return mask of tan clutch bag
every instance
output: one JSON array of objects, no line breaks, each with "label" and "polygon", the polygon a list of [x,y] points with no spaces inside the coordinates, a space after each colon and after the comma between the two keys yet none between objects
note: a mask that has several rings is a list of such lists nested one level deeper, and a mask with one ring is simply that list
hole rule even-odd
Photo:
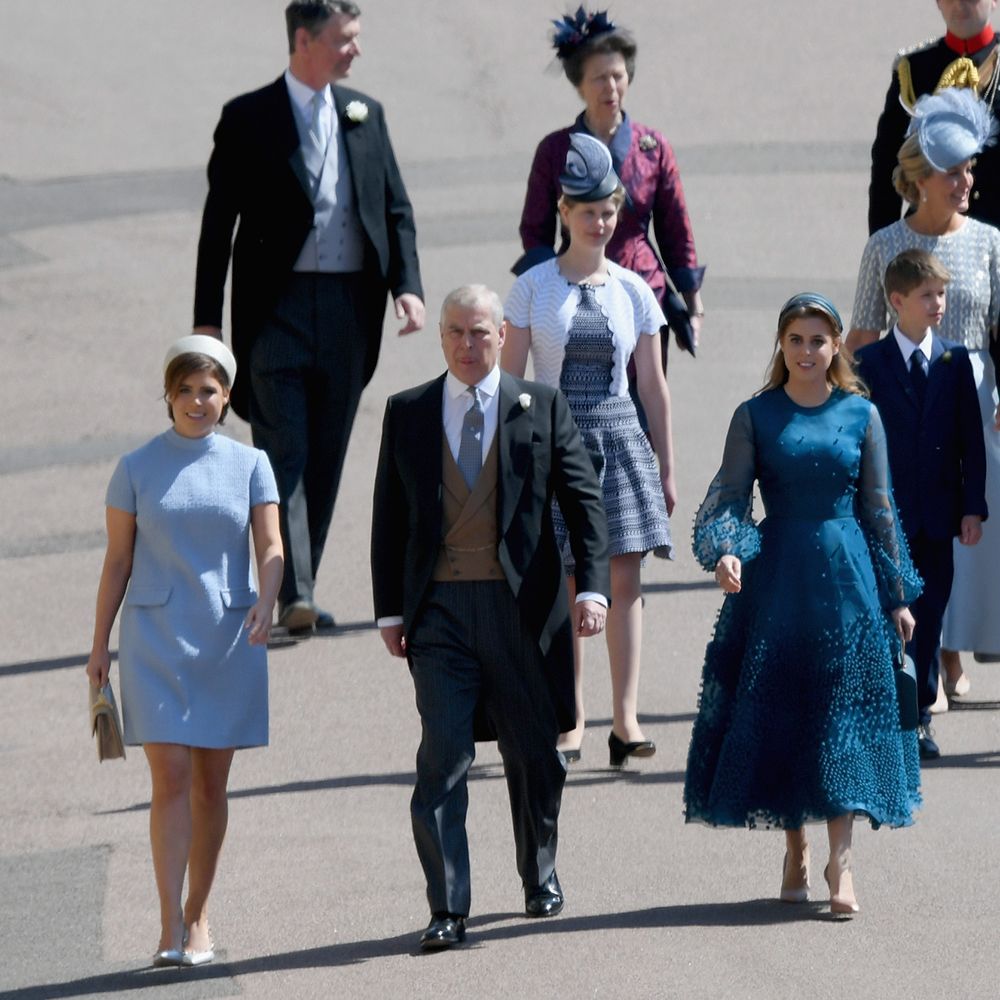
[{"label": "tan clutch bag", "polygon": [[97,742],[97,751],[99,761],[126,757],[121,720],[111,685],[109,683],[100,688],[88,684],[91,728]]}]

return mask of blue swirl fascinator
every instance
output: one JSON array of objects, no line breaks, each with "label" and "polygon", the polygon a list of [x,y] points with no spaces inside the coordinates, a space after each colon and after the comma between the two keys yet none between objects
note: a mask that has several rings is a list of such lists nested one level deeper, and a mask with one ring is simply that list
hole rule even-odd
[{"label": "blue swirl fascinator", "polygon": [[608,197],[619,187],[620,181],[614,170],[610,150],[603,142],[586,133],[570,133],[570,147],[567,153],[564,169],[559,178],[560,186],[563,194],[577,201],[584,202],[598,201]]},{"label": "blue swirl fascinator", "polygon": [[908,137],[916,133],[922,154],[934,170],[944,172],[978,154],[984,147],[995,143],[999,126],[987,105],[969,88],[946,88],[933,95],[923,95],[916,101],[907,133]]}]

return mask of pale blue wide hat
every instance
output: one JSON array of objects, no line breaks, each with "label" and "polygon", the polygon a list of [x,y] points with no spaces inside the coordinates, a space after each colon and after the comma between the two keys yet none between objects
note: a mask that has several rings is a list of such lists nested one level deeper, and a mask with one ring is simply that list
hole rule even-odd
[{"label": "pale blue wide hat", "polygon": [[979,154],[985,146],[994,144],[999,126],[988,106],[974,91],[967,88],[946,88],[934,94],[921,96],[915,104],[906,136],[917,134],[921,152],[932,168],[941,173]]},{"label": "pale blue wide hat", "polygon": [[608,197],[619,187],[620,181],[614,170],[610,149],[602,142],[587,133],[570,133],[570,144],[563,171],[558,180],[563,194],[577,201],[584,202],[598,201]]}]

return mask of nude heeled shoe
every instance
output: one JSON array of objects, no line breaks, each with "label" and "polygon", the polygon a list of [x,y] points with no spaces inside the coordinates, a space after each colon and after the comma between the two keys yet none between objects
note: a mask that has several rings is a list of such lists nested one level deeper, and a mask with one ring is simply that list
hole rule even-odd
[{"label": "nude heeled shoe", "polygon": [[809,902],[808,851],[807,849],[803,854],[802,861],[797,869],[790,868],[788,862],[789,858],[787,851],[784,857],[782,869],[782,881],[779,896],[780,901],[793,904]]},{"label": "nude heeled shoe", "polygon": [[[833,916],[845,919],[850,919],[859,912],[860,908],[853,894],[853,879],[851,878],[851,895],[841,892],[834,895],[829,875],[829,863],[824,870],[824,878],[830,890],[830,911]],[[841,882],[845,876],[851,877],[850,866],[846,864],[841,874]]]}]

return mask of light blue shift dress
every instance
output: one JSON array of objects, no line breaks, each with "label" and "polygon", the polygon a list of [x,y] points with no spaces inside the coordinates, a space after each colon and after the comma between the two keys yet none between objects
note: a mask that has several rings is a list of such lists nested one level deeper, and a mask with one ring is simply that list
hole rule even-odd
[{"label": "light blue shift dress", "polygon": [[268,690],[265,646],[250,646],[242,621],[257,598],[250,572],[250,527],[252,506],[278,502],[277,487],[266,454],[213,432],[205,438],[185,438],[172,428],[120,460],[107,489],[106,505],[136,515],[136,532],[132,570],[122,612],[119,646],[120,685],[126,744],[161,742],[206,748],[254,747],[268,743]]}]

